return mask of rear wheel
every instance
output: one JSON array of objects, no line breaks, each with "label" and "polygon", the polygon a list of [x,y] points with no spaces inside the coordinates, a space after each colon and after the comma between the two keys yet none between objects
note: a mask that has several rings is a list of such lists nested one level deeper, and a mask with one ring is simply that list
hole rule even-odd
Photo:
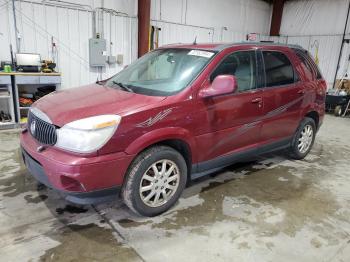
[{"label": "rear wheel", "polygon": [[342,116],[343,112],[343,107],[339,105],[335,107],[334,111],[334,115],[337,116]]},{"label": "rear wheel", "polygon": [[146,216],[154,216],[164,212],[174,205],[180,196],[186,184],[187,176],[187,168],[185,160],[179,152],[167,146],[156,146],[142,152],[135,160],[129,169],[124,186],[123,185],[122,195],[125,203],[130,209],[139,214]]},{"label": "rear wheel", "polygon": [[302,120],[294,136],[291,147],[291,156],[295,159],[303,159],[310,151],[313,145],[316,133],[316,126],[315,121],[311,118],[307,117]]}]

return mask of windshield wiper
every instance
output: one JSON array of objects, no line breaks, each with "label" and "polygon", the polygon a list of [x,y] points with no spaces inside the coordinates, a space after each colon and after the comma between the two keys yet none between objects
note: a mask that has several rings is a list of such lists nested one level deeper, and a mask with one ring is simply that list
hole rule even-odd
[{"label": "windshield wiper", "polygon": [[112,82],[120,87],[125,90],[129,92],[135,93],[134,92],[131,88],[124,84],[119,82],[117,82],[113,80]]}]

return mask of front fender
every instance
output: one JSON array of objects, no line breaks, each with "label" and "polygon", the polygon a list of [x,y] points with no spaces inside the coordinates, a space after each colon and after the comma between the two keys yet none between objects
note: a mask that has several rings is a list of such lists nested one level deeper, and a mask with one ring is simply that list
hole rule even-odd
[{"label": "front fender", "polygon": [[157,129],[142,135],[132,142],[124,151],[128,154],[137,154],[146,148],[154,144],[156,144],[166,140],[175,139],[180,140],[186,143],[189,147],[191,151],[192,159],[195,162],[197,158],[194,148],[195,148],[195,141],[193,137],[189,131],[183,128],[177,127],[167,127],[163,128]]}]

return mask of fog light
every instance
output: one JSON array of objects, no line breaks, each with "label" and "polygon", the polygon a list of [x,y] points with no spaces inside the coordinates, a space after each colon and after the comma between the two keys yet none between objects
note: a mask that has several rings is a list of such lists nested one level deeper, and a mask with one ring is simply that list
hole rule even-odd
[{"label": "fog light", "polygon": [[80,182],[70,177],[64,175],[60,175],[62,176],[60,177],[62,186],[66,191],[73,191],[77,192],[84,191],[84,188]]}]

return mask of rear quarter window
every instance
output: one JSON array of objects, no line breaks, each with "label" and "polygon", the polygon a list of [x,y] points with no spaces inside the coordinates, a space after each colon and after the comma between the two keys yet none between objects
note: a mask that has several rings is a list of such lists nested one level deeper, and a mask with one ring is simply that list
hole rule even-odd
[{"label": "rear quarter window", "polygon": [[307,51],[299,50],[294,50],[296,54],[301,61],[308,77],[308,78],[313,80],[318,79],[322,79],[322,76],[317,66]]}]

